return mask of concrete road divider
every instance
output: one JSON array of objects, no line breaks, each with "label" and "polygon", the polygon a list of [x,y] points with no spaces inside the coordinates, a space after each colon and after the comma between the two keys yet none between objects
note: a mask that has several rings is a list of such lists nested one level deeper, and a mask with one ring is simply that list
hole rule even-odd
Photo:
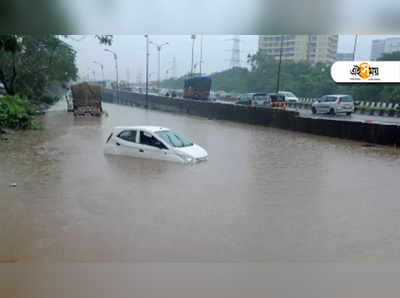
[{"label": "concrete road divider", "polygon": [[120,92],[119,103],[111,90],[104,90],[103,95],[103,102],[139,106],[143,107],[148,103],[148,108],[158,110],[176,113],[182,113],[214,119],[227,120],[237,122],[267,126],[314,134],[386,145],[400,146],[400,126],[395,124],[380,124],[367,121],[354,122],[337,119],[321,119],[300,117],[297,111],[282,110],[258,107],[235,105],[231,105],[215,102],[200,101],[184,99],[172,99],[168,97],[149,95],[146,103],[145,94],[140,94],[128,92]]}]

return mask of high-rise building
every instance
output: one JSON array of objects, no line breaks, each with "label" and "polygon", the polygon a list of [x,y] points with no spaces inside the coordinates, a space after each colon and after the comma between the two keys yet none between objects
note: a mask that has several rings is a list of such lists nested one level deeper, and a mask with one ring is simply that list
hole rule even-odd
[{"label": "high-rise building", "polygon": [[386,39],[385,40],[385,44],[384,53],[391,53],[389,54],[396,52],[400,52],[400,38],[388,38]]},{"label": "high-rise building", "polygon": [[338,35],[265,35],[259,37],[259,50],[264,51],[268,54],[277,58],[280,56],[281,44],[282,46],[282,59],[286,60],[301,61],[307,61],[311,63],[323,62],[332,63],[336,61],[336,57],[338,40]]},{"label": "high-rise building", "polygon": [[378,58],[382,56],[385,51],[385,40],[373,40],[372,43],[370,60],[374,61]]},{"label": "high-rise building", "polygon": [[378,40],[373,40],[372,43],[370,59],[372,60],[376,60],[385,54],[391,54],[395,52],[400,52],[400,38],[388,38],[384,39]]},{"label": "high-rise building", "polygon": [[353,53],[337,53],[336,56],[336,61],[353,61]]}]

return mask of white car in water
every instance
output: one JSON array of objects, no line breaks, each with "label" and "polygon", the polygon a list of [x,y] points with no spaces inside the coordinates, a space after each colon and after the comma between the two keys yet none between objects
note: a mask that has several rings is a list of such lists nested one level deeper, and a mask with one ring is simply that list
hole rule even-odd
[{"label": "white car in water", "polygon": [[104,150],[105,154],[121,155],[139,158],[162,160],[181,163],[193,163],[208,160],[208,152],[200,146],[186,140],[174,132],[167,128],[155,126],[128,126],[124,127],[115,127],[107,138]]}]

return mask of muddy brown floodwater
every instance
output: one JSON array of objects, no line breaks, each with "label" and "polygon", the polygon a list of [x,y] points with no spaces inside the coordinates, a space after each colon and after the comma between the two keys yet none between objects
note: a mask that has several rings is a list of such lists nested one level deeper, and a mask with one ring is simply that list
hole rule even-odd
[{"label": "muddy brown floodwater", "polygon": [[[18,132],[0,146],[0,297],[175,297],[378,297],[383,294],[398,293],[398,281],[395,274],[400,254],[400,197],[399,192],[400,150],[381,146],[367,147],[360,143],[296,133],[281,130],[106,104],[109,115],[98,119],[75,118],[65,111],[65,102],[59,102],[42,118],[44,130]],[[103,155],[103,144],[112,127],[118,125],[165,125],[208,149],[209,162],[187,166],[164,162]],[[393,264],[395,268],[381,267],[377,264]],[[372,263],[372,267],[361,267]]]},{"label": "muddy brown floodwater", "polygon": [[[44,130],[19,132],[6,143],[0,143],[0,262],[41,262],[46,261],[109,262],[120,261],[125,262],[148,261],[154,262],[251,261],[333,261],[398,258],[400,254],[400,197],[398,184],[400,175],[400,150],[384,147],[364,147],[359,143],[295,133],[282,130],[239,124],[114,105],[104,105],[110,116],[97,119],[75,118],[64,110],[64,102],[59,102],[43,119]],[[151,124],[169,127],[206,148],[209,153],[209,162],[186,166],[164,162],[103,155],[103,144],[112,127],[118,125],[136,125]]]}]

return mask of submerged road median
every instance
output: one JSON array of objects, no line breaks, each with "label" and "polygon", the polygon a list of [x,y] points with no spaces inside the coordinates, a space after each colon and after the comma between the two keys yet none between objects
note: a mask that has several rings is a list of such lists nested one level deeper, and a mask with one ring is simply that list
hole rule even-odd
[{"label": "submerged road median", "polygon": [[245,106],[192,100],[172,99],[168,97],[149,95],[147,101],[145,94],[141,94],[129,92],[120,92],[118,101],[111,90],[105,90],[103,93],[103,102],[144,107],[148,104],[148,108],[158,110],[177,113],[182,113],[214,119],[225,120],[244,123],[267,126],[301,132],[327,136],[378,144],[400,146],[400,126],[395,124],[390,124],[368,123],[360,121],[349,121],[338,119],[321,119],[301,117],[298,112],[258,107]]}]

